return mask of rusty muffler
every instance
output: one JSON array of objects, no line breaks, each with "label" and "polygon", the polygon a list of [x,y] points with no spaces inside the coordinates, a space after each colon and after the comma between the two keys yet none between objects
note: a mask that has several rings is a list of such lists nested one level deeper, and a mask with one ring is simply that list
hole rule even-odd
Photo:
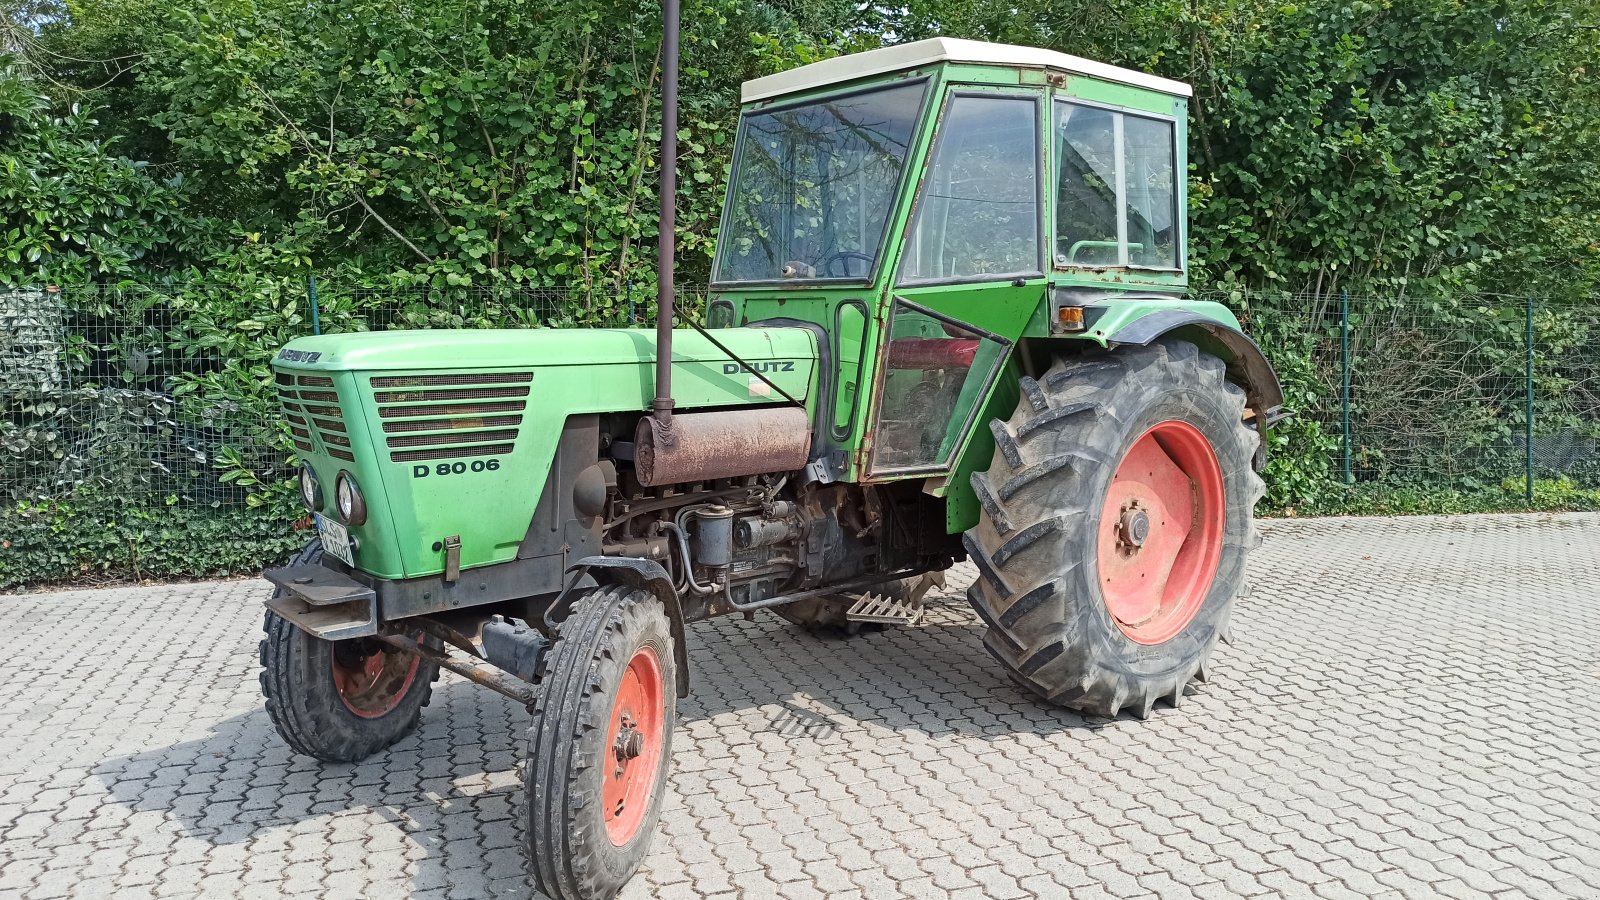
[{"label": "rusty muffler", "polygon": [[645,487],[804,469],[809,460],[811,433],[807,413],[800,407],[784,406],[755,409],[702,412],[673,415],[665,432],[657,416],[642,417],[636,433],[635,464],[637,478]]}]

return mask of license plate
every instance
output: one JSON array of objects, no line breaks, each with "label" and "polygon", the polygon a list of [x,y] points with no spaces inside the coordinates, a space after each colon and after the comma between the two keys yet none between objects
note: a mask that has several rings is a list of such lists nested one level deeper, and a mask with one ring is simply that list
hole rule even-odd
[{"label": "license plate", "polygon": [[348,530],[345,525],[327,518],[319,514],[315,516],[318,533],[323,545],[324,552],[350,566],[354,566],[353,555]]}]

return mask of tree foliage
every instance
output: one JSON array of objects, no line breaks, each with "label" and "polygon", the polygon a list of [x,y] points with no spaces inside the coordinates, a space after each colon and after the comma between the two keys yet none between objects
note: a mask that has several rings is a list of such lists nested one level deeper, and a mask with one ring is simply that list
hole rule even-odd
[{"label": "tree foliage", "polygon": [[[1295,3],[1219,0],[1063,4],[1052,0],[927,0],[882,4],[694,0],[685,7],[679,263],[690,280],[707,274],[741,80],[851,49],[942,34],[1046,46],[1191,82],[1192,254],[1200,284],[1266,290],[1577,290],[1600,276],[1600,78],[1600,2],[1521,4],[1459,0],[1368,0]],[[200,266],[247,241],[267,247],[258,262],[289,274],[313,268],[450,283],[507,278],[538,283],[599,283],[650,277],[659,85],[659,9],[611,0],[350,0],[308,5],[277,0],[229,0],[173,10],[149,0],[70,0],[56,14],[13,0],[11,18],[34,23],[24,51],[57,99],[104,107],[100,119],[60,117],[65,133],[131,152],[170,177],[179,175],[183,233],[164,235],[183,261]],[[129,195],[167,214],[166,195]]]},{"label": "tree foliage", "polygon": [[[170,338],[183,361],[177,396],[254,412],[271,406],[265,358],[274,342],[305,328],[298,296],[308,273],[344,285],[406,285],[446,290],[487,284],[572,285],[647,295],[654,276],[660,61],[659,7],[611,0],[225,0],[177,6],[152,0],[0,0],[0,285],[106,280],[161,285],[178,297]],[[1490,0],[1107,0],[1098,4],[1037,0],[687,0],[684,11],[678,268],[686,283],[708,279],[742,80],[849,51],[940,34],[1042,46],[1184,80],[1196,89],[1190,113],[1190,255],[1195,286],[1228,298],[1280,367],[1294,408],[1305,410],[1329,397],[1327,375],[1311,360],[1340,291],[1436,304],[1438,322],[1482,322],[1452,297],[1533,294],[1579,304],[1600,281],[1600,0],[1515,4]],[[1275,435],[1274,500],[1293,504],[1326,489],[1330,437],[1304,416]],[[1517,304],[1509,300],[1476,335],[1488,343],[1514,339]],[[242,483],[261,465],[234,464]]]}]

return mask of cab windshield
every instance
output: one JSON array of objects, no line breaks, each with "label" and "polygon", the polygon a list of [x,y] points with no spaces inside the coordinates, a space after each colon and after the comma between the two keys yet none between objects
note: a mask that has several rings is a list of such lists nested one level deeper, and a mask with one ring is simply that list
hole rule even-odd
[{"label": "cab windshield", "polygon": [[816,279],[865,280],[874,269],[922,104],[925,84],[918,82],[745,115],[741,123],[728,211],[720,237],[716,280],[720,282],[777,281]]}]

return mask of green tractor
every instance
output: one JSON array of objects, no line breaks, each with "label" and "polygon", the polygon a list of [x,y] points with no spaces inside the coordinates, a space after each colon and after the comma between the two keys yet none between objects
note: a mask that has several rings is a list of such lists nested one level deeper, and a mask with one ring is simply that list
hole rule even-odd
[{"label": "green tractor", "polygon": [[689,625],[712,616],[770,610],[803,629],[851,630],[915,622],[927,587],[951,564],[969,559],[980,573],[967,593],[995,662],[1026,692],[1093,716],[1144,715],[1209,677],[1208,660],[1243,589],[1267,430],[1280,414],[1282,391],[1268,362],[1224,306],[1185,298],[1185,85],[1052,51],[938,38],[824,61],[747,83],[704,328],[673,330],[669,264],[659,329],[363,332],[296,339],[275,357],[273,374],[301,460],[300,491],[320,535],[289,567],[271,571],[262,682],[270,717],[292,748],[322,760],[353,761],[380,751],[414,729],[441,667],[511,697],[531,710],[525,783],[529,867],[537,887],[555,899],[611,897],[640,865],[656,824],[668,770],[676,701],[694,688],[684,642]]}]

